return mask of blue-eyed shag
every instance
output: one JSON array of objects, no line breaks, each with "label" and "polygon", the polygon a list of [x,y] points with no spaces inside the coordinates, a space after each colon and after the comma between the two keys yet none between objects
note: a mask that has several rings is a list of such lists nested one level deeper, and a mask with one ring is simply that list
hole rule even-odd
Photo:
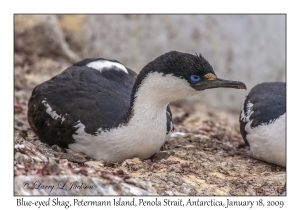
[{"label": "blue-eyed shag", "polygon": [[145,159],[156,153],[168,138],[173,130],[172,115],[169,104],[172,101],[192,96],[203,90],[222,87],[227,88],[246,89],[245,83],[236,81],[222,80],[217,77],[208,61],[204,59],[202,55],[194,55],[176,51],[172,51],[160,56],[146,65],[139,74],[126,67],[118,61],[99,58],[83,60],[71,66],[58,75],[34,88],[28,104],[28,120],[31,127],[40,140],[51,145],[56,144],[69,152],[84,153],[91,158],[108,162],[121,162],[128,158],[137,157]]}]

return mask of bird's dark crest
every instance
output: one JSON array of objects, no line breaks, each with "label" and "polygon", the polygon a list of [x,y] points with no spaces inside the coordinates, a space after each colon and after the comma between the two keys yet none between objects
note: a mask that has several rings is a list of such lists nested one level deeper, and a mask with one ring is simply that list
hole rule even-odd
[{"label": "bird's dark crest", "polygon": [[209,62],[204,58],[200,52],[197,54],[196,52],[195,54],[199,63],[202,68],[199,70],[203,71],[207,69],[211,69],[212,73],[213,71],[213,69]]},{"label": "bird's dark crest", "polygon": [[198,58],[200,62],[201,59],[203,59],[203,57],[201,53],[200,54],[200,51],[198,55],[197,52],[195,53],[197,58]]}]

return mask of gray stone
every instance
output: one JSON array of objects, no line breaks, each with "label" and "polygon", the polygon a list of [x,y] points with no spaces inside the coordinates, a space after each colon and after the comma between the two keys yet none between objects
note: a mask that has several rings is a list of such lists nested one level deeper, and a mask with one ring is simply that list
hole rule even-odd
[{"label": "gray stone", "polygon": [[[247,85],[248,91],[258,83],[272,81],[285,81],[285,68],[286,32],[285,15],[15,15],[15,48],[22,51],[65,58],[74,63],[84,57],[99,57],[118,60],[128,67],[138,72],[150,61],[158,56],[171,50],[176,50],[191,53],[201,53],[212,65],[218,77],[222,78],[242,81]],[[188,99],[188,101],[206,103],[214,107],[223,108],[238,112],[242,102],[247,92],[242,90],[228,89],[213,89]]]},{"label": "gray stone", "polygon": [[72,62],[76,62],[80,59],[70,48],[68,44],[65,39],[65,36],[59,24],[59,21],[56,15],[15,15],[15,28],[14,32],[15,38],[15,49],[29,53],[37,54],[45,56],[56,56],[64,58]]},{"label": "gray stone", "polygon": [[[171,50],[175,50],[192,53],[201,52],[206,59],[211,63],[218,77],[226,79],[239,80],[244,82],[249,90],[258,83],[272,81],[285,81],[285,15],[92,15],[87,17],[83,27],[85,27],[86,51],[88,57],[101,57],[119,60],[129,67],[136,71],[140,71],[143,66],[160,55]],[[227,89],[216,89],[207,91],[188,99],[193,102],[204,102],[212,106],[224,108],[235,111],[239,111],[243,99],[247,92],[241,90]]]}]

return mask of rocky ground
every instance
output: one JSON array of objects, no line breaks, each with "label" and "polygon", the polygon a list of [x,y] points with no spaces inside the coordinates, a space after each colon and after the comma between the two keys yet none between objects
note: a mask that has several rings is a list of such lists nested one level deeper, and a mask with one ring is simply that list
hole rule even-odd
[{"label": "rocky ground", "polygon": [[189,104],[184,101],[178,101],[171,104],[175,128],[175,132],[152,159],[142,160],[136,158],[127,160],[122,163],[105,163],[93,160],[81,155],[70,155],[57,146],[50,146],[39,141],[30,128],[27,121],[27,105],[32,89],[38,84],[57,74],[70,65],[68,61],[16,52],[15,56],[14,107],[15,116],[14,129],[14,174],[15,178],[14,189],[15,195],[157,195],[276,195],[286,195],[286,169],[278,166],[253,159],[249,153],[249,147],[245,145],[239,132],[238,113],[234,113],[212,108],[201,104]]}]

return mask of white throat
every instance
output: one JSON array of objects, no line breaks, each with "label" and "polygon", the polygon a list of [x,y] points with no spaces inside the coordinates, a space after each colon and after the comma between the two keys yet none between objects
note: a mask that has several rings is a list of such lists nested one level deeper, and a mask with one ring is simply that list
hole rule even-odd
[{"label": "white throat", "polygon": [[166,110],[167,106],[171,101],[191,96],[197,93],[197,91],[190,87],[187,81],[184,80],[171,75],[164,75],[161,73],[153,72],[155,73],[149,73],[145,79],[142,82],[135,96],[134,104],[132,110],[132,116],[126,125],[111,129],[105,132],[99,132],[96,136],[88,134],[84,132],[84,125],[80,123],[78,125],[77,135],[72,135],[76,142],[76,143],[68,145],[72,151],[85,153],[89,156],[95,159],[101,159],[110,162],[120,162],[128,158],[139,157],[143,159],[151,157],[156,152],[157,152],[169,136],[166,135],[167,131],[167,125]]},{"label": "white throat", "polygon": [[135,99],[133,109],[133,117],[143,117],[143,118],[147,117],[156,118],[159,112],[163,112],[165,115],[166,106],[172,101],[188,97],[194,95],[198,92],[190,87],[189,83],[186,81],[177,77],[170,75],[163,75],[162,73],[154,72],[148,74],[147,78],[143,80],[136,94],[135,95]]}]

